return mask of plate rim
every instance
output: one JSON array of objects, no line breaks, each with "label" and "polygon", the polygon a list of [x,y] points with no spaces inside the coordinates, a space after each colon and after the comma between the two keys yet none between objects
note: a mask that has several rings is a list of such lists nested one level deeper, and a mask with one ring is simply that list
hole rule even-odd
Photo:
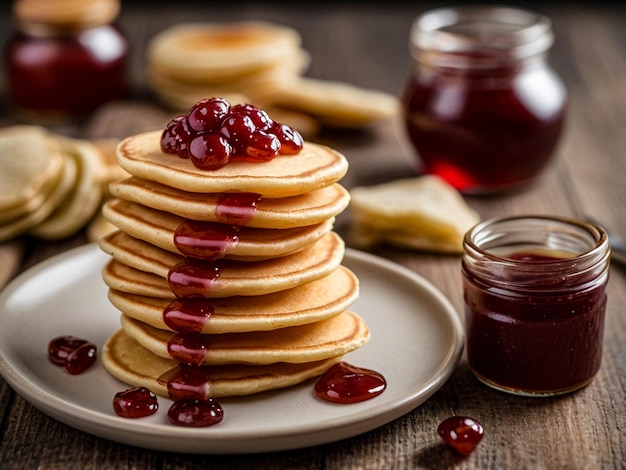
[{"label": "plate rim", "polygon": [[[197,436],[198,428],[184,428],[172,426],[172,433],[163,433],[162,427],[136,420],[129,420],[89,409],[77,403],[66,401],[49,390],[38,387],[26,377],[19,374],[5,358],[4,348],[0,344],[0,374],[13,389],[17,393],[33,406],[49,416],[71,427],[104,439],[148,449],[201,454],[248,454],[292,450],[335,442],[368,432],[399,418],[422,404],[444,385],[457,367],[464,349],[464,332],[461,320],[449,299],[429,281],[419,274],[400,264],[373,254],[347,247],[344,262],[357,262],[376,266],[380,269],[393,272],[409,279],[432,297],[440,307],[438,314],[443,314],[450,325],[453,338],[445,356],[424,382],[418,393],[403,393],[400,400],[395,402],[391,410],[379,411],[380,406],[375,404],[367,409],[366,418],[346,421],[345,416],[331,418],[305,429],[285,429],[261,436],[254,432],[243,432],[239,429],[221,430],[219,434],[212,437],[211,445],[200,449],[197,445],[168,447],[169,440]],[[30,279],[58,263],[85,256],[105,256],[94,243],[88,243],[57,254],[34,265],[11,280],[0,292],[0,319],[2,315],[2,308],[13,292]],[[250,448],[237,447],[237,452],[225,452],[214,449],[232,440],[239,441],[253,438],[256,444]],[[306,445],[296,444],[303,436],[310,436]],[[126,439],[114,439],[109,436],[111,432],[119,434]],[[147,437],[152,441],[148,445],[144,442]]]}]

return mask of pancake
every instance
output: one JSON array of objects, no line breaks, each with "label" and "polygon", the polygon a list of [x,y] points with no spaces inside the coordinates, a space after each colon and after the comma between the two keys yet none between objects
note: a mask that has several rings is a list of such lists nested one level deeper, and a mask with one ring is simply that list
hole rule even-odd
[{"label": "pancake", "polygon": [[[339,214],[348,206],[350,198],[348,191],[339,184],[335,184],[300,195],[282,198],[261,198],[251,219],[245,223],[247,227],[287,229],[320,223]],[[206,194],[186,192],[165,185],[134,177],[111,184],[110,189],[113,195],[123,200],[136,202],[151,208],[169,212],[188,219],[216,222],[225,222],[218,214],[218,203],[220,195],[218,193]]]},{"label": "pancake", "polygon": [[158,356],[169,358],[171,349],[182,349],[184,362],[197,365],[251,364],[262,365],[280,362],[293,363],[304,363],[328,359],[346,354],[361,347],[368,341],[370,334],[368,327],[362,319],[353,312],[346,311],[338,315],[318,322],[268,331],[241,333],[227,333],[215,335],[179,334],[159,329],[125,316],[121,317],[122,328],[127,335]]},{"label": "pancake", "polygon": [[[341,265],[336,270],[320,279],[284,291],[253,297],[237,296],[204,301],[211,313],[199,332],[206,334],[236,333],[251,331],[264,331],[315,322],[340,314],[348,308],[358,297],[359,289],[358,279],[351,271]],[[108,295],[110,302],[125,315],[160,329],[171,330],[163,320],[163,312],[170,303],[172,299],[161,299],[125,293],[110,288]]]},{"label": "pancake", "polygon": [[[262,295],[288,289],[323,277],[331,273],[340,265],[346,250],[343,241],[335,232],[330,232],[313,245],[299,252],[287,256],[256,262],[247,262],[227,260],[219,260],[219,278],[207,287],[203,295],[208,298],[227,297],[237,295],[251,296]],[[174,296],[166,280],[169,269],[183,258],[139,240],[134,239],[133,245],[112,245],[102,248],[114,257],[103,269],[103,278],[108,287],[128,293],[167,299],[172,299]]]},{"label": "pancake", "polygon": [[[315,225],[278,230],[241,227],[238,231],[238,242],[229,246],[224,257],[228,259],[253,260],[258,260],[282,256],[298,251],[310,245],[333,229],[334,218]],[[180,253],[174,242],[174,236],[177,229],[185,219],[170,213],[151,209],[146,206],[116,199],[105,204],[103,208],[103,214],[107,220],[130,236],[143,240],[165,250],[175,253]]]},{"label": "pancake", "polygon": [[47,194],[56,181],[58,181],[63,170],[64,158],[49,134],[43,127],[22,125],[6,127],[0,130],[0,215],[9,210],[13,210],[13,215],[4,219],[15,218],[26,214],[37,208],[37,203],[34,208],[32,201],[41,194]]},{"label": "pancake", "polygon": [[395,96],[381,91],[367,89],[343,82],[321,80],[310,78],[300,77],[287,83],[276,100],[274,104],[306,112],[317,118],[323,124],[334,127],[347,128],[357,128],[380,122],[387,121],[398,115],[400,108],[400,102]]},{"label": "pancake", "polygon": [[96,212],[100,204],[102,196],[102,190],[98,183],[103,164],[100,152],[96,146],[89,142],[75,139],[63,138],[61,141],[68,157],[74,160],[78,171],[71,191],[56,210],[43,221],[29,231],[30,234],[44,239],[59,239],[70,236],[86,225]]},{"label": "pancake", "polygon": [[0,241],[4,241],[19,235],[25,232],[46,220],[63,202],[74,187],[77,170],[76,161],[66,156],[62,156],[62,164],[61,173],[54,183],[50,191],[45,197],[44,201],[34,210],[22,216],[7,223],[0,225]]},{"label": "pancake", "polygon": [[[292,386],[322,374],[342,358],[338,357],[326,360],[302,364],[277,363],[263,366],[236,364],[221,366],[203,366],[199,369],[207,376],[206,398],[214,398],[249,395],[265,391]],[[175,361],[157,356],[126,335],[123,331],[119,330],[105,343],[101,355],[102,363],[112,376],[132,386],[142,386],[163,397],[168,397],[167,384],[167,377],[176,373],[180,369]]]},{"label": "pancake", "polygon": [[262,71],[293,59],[293,54],[300,49],[301,37],[294,29],[259,21],[243,21],[236,23],[223,24],[215,23],[182,23],[169,28],[155,36],[150,43],[147,53],[150,69],[193,83],[203,83],[207,81],[226,83],[230,80]]},{"label": "pancake", "polygon": [[297,155],[280,155],[270,161],[260,163],[240,162],[234,161],[217,170],[209,171],[196,168],[186,159],[162,152],[160,145],[162,131],[154,131],[132,136],[122,141],[117,148],[117,157],[121,166],[132,175],[189,192],[211,193],[234,192],[252,192],[270,198],[280,198],[301,194],[333,184],[346,174],[348,167],[348,162],[342,154],[326,146],[305,142],[303,149]]}]

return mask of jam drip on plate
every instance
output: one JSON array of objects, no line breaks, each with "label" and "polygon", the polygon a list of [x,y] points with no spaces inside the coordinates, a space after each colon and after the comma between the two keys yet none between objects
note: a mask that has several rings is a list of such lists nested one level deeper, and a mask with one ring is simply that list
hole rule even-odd
[{"label": "jam drip on plate", "polygon": [[340,362],[332,367],[323,375],[318,380],[315,386],[315,392],[318,397],[326,401],[338,403],[353,403],[360,402],[371,399],[381,394],[386,389],[386,380],[381,374],[375,371],[358,367],[344,362]]}]

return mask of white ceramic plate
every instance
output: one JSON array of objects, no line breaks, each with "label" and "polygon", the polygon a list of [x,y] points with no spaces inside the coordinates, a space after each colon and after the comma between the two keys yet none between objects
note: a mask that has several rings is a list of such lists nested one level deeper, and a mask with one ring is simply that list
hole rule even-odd
[{"label": "white ceramic plate", "polygon": [[181,428],[167,423],[166,412],[172,402],[159,398],[160,410],[151,417],[133,420],[118,417],[113,411],[112,400],[115,393],[129,387],[110,376],[99,362],[82,375],[72,376],[47,360],[47,344],[53,337],[72,334],[93,341],[101,348],[108,336],[119,328],[119,313],[109,304],[99,272],[109,258],[94,245],[86,245],[50,259],[28,270],[7,286],[0,294],[0,372],[13,389],[40,410],[58,420],[88,433],[122,443],[166,451],[214,454],[233,454],[277,451],[311,446],[340,440],[374,429],[407,413],[425,401],[444,384],[458,363],[463,347],[463,335],[460,322],[452,306],[442,294],[421,277],[398,265],[359,251],[348,250],[344,264],[357,274],[361,282],[361,296],[352,308],[366,320],[373,334],[367,345],[346,357],[346,362],[378,371],[386,377],[389,387],[379,397],[360,403],[344,405],[325,402],[314,397],[312,381],[284,390],[268,392],[245,398],[219,399],[226,415],[222,423],[208,428]]}]

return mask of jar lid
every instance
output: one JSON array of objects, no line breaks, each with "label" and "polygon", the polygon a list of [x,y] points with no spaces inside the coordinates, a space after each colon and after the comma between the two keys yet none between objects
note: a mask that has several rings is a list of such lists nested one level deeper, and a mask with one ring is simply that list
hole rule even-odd
[{"label": "jar lid", "polygon": [[533,11],[509,7],[487,6],[460,6],[462,7],[444,8],[428,11],[419,16],[413,23],[410,35],[411,51],[415,59],[419,61],[429,57],[429,53],[442,53],[445,66],[463,65],[463,55],[471,59],[476,66],[481,60],[487,65],[494,61],[519,60],[542,54],[550,48],[554,41],[551,21],[544,15]]},{"label": "jar lid", "polygon": [[17,0],[14,5],[14,13],[19,29],[32,34],[60,34],[89,28],[110,23],[118,16],[120,8],[120,0]]}]

